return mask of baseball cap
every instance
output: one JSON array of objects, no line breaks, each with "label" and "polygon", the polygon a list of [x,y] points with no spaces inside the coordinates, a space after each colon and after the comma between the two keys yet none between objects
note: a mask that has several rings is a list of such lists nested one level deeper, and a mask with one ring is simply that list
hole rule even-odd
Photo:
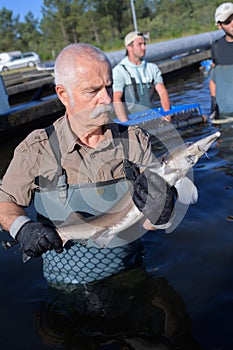
[{"label": "baseball cap", "polygon": [[131,32],[126,35],[124,41],[125,47],[126,47],[133,42],[136,38],[140,37],[144,37],[144,36],[142,32],[134,31],[135,32]]},{"label": "baseball cap", "polygon": [[215,19],[216,25],[219,22],[223,22],[229,18],[233,13],[233,3],[227,2],[229,3],[225,3],[221,4],[216,10],[215,13]]}]

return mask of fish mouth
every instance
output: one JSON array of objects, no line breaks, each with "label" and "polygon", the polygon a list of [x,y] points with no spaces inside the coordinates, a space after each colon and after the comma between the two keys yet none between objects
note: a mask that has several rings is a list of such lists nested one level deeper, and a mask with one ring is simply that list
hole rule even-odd
[{"label": "fish mouth", "polygon": [[215,142],[217,138],[219,138],[221,134],[220,132],[217,132],[203,139],[198,141],[197,144],[197,150],[198,150],[200,155],[201,155],[207,152],[213,143],[214,142]]}]

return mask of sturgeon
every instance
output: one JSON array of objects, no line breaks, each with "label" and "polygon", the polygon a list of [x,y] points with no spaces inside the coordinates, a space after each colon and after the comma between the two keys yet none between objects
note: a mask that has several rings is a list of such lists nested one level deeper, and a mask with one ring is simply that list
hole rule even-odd
[{"label": "sturgeon", "polygon": [[[129,190],[111,209],[94,217],[86,218],[77,213],[72,213],[68,219],[61,225],[56,227],[56,229],[64,244],[70,240],[86,240],[90,239],[96,243],[99,247],[107,247],[113,239],[117,237],[122,232],[121,237],[124,237],[124,231],[144,218],[144,229],[150,228],[150,223],[139,210],[134,203]],[[178,196],[177,201],[185,205],[196,203],[198,196],[197,189],[191,180],[186,176],[189,171],[198,161],[201,156],[205,154],[220,135],[220,131],[215,133],[201,139],[191,144],[185,144],[172,150],[161,159],[161,163],[147,165],[151,172],[155,172],[159,175],[170,185],[176,187]],[[168,224],[157,226],[153,224],[153,229],[159,228],[166,229],[172,224],[172,218]],[[126,238],[124,245],[139,237],[134,237],[134,229],[130,236]]]}]

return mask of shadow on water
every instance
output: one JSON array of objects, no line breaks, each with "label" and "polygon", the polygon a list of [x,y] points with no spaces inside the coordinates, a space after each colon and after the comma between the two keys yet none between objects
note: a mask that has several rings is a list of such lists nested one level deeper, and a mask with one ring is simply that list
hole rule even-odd
[{"label": "shadow on water", "polygon": [[[18,350],[34,349],[38,350],[53,349],[83,349],[124,350],[133,349],[142,350],[146,349],[163,350],[176,349],[233,350],[232,330],[233,300],[233,282],[232,278],[233,254],[232,218],[233,214],[233,161],[232,157],[233,123],[227,123],[199,125],[182,132],[182,137],[188,141],[194,141],[220,129],[221,136],[208,153],[208,157],[202,157],[194,168],[194,180],[199,192],[198,203],[190,207],[181,224],[171,234],[166,234],[162,231],[148,232],[142,239],[145,248],[144,259],[147,275],[139,267],[86,290],[77,290],[69,294],[57,292],[48,287],[42,276],[42,268],[41,259],[32,259],[26,264],[22,264],[22,256],[17,245],[9,251],[0,250],[1,306],[0,337],[2,348]],[[173,104],[200,102],[204,115],[209,113],[210,101],[208,91],[208,78],[197,72],[167,84]],[[2,174],[11,158],[13,149],[19,140],[15,140],[1,145],[1,155],[0,166]],[[87,314],[86,297],[93,305],[91,313]],[[1,234],[3,239],[9,237],[6,232]]]}]

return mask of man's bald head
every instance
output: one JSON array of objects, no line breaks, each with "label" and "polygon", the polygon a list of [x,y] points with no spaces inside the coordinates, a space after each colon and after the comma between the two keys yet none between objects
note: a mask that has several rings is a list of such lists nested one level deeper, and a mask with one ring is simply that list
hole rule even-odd
[{"label": "man's bald head", "polygon": [[71,44],[64,48],[59,54],[55,62],[54,72],[55,80],[55,84],[64,86],[68,89],[78,83],[78,72],[82,70],[82,63],[88,63],[89,61],[91,65],[93,61],[98,62],[106,62],[110,65],[109,61],[106,55],[99,49],[89,44],[82,43],[78,44]]}]

